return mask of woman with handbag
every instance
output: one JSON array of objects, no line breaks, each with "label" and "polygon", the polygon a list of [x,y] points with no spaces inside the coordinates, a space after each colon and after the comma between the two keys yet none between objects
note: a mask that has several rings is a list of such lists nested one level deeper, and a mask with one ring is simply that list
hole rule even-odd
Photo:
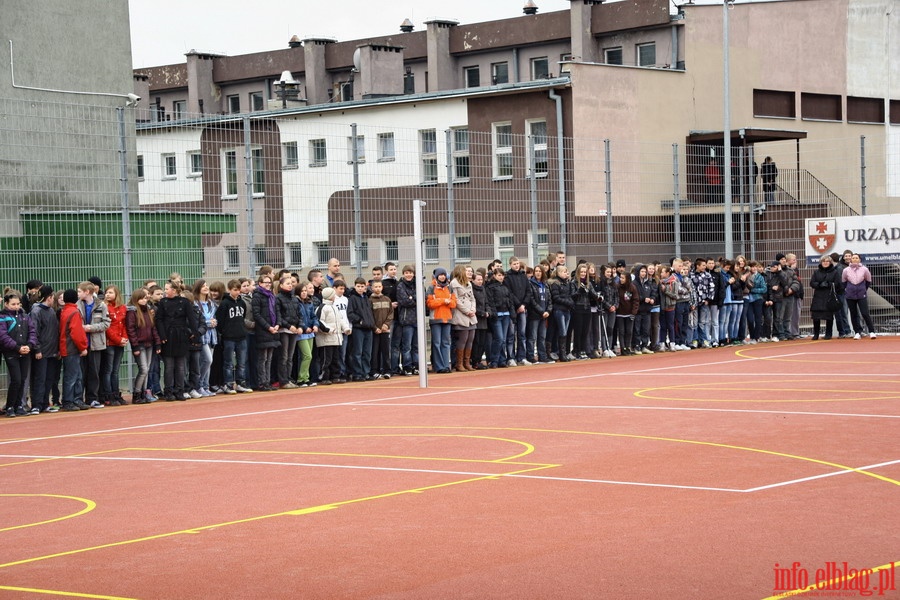
[{"label": "woman with handbag", "polygon": [[835,313],[842,307],[839,296],[843,291],[843,284],[838,271],[834,265],[831,257],[826,254],[821,257],[819,266],[810,279],[810,286],[814,291],[810,309],[813,322],[813,340],[819,339],[821,321],[825,320],[824,340],[832,339],[832,335]]}]

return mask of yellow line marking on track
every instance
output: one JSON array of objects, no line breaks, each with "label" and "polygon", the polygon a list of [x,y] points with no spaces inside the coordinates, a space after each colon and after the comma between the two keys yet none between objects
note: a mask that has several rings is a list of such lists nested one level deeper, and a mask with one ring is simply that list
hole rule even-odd
[{"label": "yellow line marking on track", "polygon": [[44,457],[26,460],[13,463],[0,464],[0,468],[16,466],[42,462],[61,460],[68,458],[86,457],[96,455],[119,452],[119,449],[109,449],[97,451],[48,458]]},{"label": "yellow line marking on track", "polygon": [[0,493],[0,498],[24,497],[29,498],[40,497],[65,499],[83,503],[86,506],[81,510],[75,513],[56,518],[38,522],[0,528],[0,532],[4,532],[19,529],[37,526],[57,522],[76,517],[96,509],[96,503],[87,499],[72,496],[49,494],[2,493]]},{"label": "yellow line marking on track", "polygon": [[[735,355],[745,359],[768,360],[783,362],[820,363],[860,364],[896,364],[896,361],[852,360],[853,353],[841,354],[842,358],[835,360],[827,360],[819,358],[811,359],[805,359],[787,358],[776,356],[772,357],[748,355],[743,353],[755,350],[762,350],[765,348],[752,347],[750,348],[744,347],[735,351]],[[792,349],[804,345],[819,345],[828,340],[810,341],[792,344],[788,347]]]},{"label": "yellow line marking on track", "polygon": [[[785,598],[797,596],[810,592],[826,590],[827,591],[856,591],[856,595],[863,596],[866,594],[861,594],[862,590],[841,590],[841,584],[848,582],[860,576],[858,572],[856,575],[848,576],[847,575],[816,584],[811,584],[804,588],[795,590],[791,590],[786,592],[764,598],[763,600],[779,600]],[[862,569],[863,572],[868,571],[869,576],[879,572],[889,570],[900,567],[900,559],[868,570]],[[835,586],[840,586],[836,589],[835,590]]]},{"label": "yellow line marking on track", "polygon": [[0,585],[0,590],[23,592],[38,594],[59,596],[85,598],[104,600],[137,600],[132,598],[116,596],[98,595],[94,594],[42,589]]},{"label": "yellow line marking on track", "polygon": [[[694,383],[644,388],[634,392],[634,396],[639,398],[664,401],[685,402],[708,402],[713,403],[730,402],[755,403],[810,403],[885,400],[900,398],[900,394],[895,390],[887,390],[883,391],[868,389],[858,391],[883,395],[874,397],[806,399],[795,398],[773,399],[758,399],[742,398],[724,399],[702,398],[678,398],[652,395],[648,392],[678,390],[715,390],[722,389],[737,393],[741,391],[740,386],[745,384],[749,387],[747,392],[755,392],[758,381],[731,381],[725,382],[716,381],[703,383]],[[814,393],[850,393],[850,390],[795,388],[784,387],[779,390],[786,394],[803,392]],[[869,386],[874,383],[884,383],[896,386],[896,382],[891,380],[871,379],[856,379],[846,378],[833,383],[861,383]],[[790,383],[804,383],[800,381],[791,381]]]},{"label": "yellow line marking on track", "polygon": [[[187,451],[199,451],[216,449],[239,445],[296,441],[301,441],[331,439],[341,439],[414,437],[431,438],[439,437],[479,439],[509,443],[522,446],[526,449],[519,454],[499,459],[488,460],[430,457],[357,454],[306,452],[296,452],[296,454],[314,454],[348,456],[371,457],[418,460],[442,460],[460,462],[492,462],[511,461],[533,453],[535,449],[533,445],[522,441],[496,437],[450,434],[378,434],[306,437],[245,441],[190,447],[180,449]],[[293,453],[275,451],[274,453]],[[266,453],[262,451],[247,451]]]},{"label": "yellow line marking on track", "polygon": [[180,535],[199,533],[225,527],[255,522],[278,517],[304,515],[317,513],[357,503],[399,496],[406,494],[419,493],[466,483],[489,480],[497,480],[506,475],[514,475],[536,471],[552,467],[552,464],[494,475],[487,475],[417,488],[392,492],[287,511],[265,515],[261,515],[232,521],[196,527],[138,538],[107,543],[85,548],[77,549],[0,564],[0,569],[99,550],[143,542],[163,539]]}]

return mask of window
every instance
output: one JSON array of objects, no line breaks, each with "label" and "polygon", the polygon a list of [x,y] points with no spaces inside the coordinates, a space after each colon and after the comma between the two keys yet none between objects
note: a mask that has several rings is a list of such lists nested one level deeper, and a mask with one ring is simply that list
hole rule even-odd
[{"label": "window", "polygon": [[512,233],[508,232],[500,232],[495,234],[496,238],[496,251],[495,255],[499,257],[503,265],[508,265],[510,258],[515,255],[514,252],[514,237]]},{"label": "window", "polygon": [[348,81],[341,84],[341,101],[352,101],[354,98],[354,83],[352,79],[348,80]]},{"label": "window", "polygon": [[197,177],[202,175],[202,156],[199,150],[194,151],[189,151],[187,154],[187,161],[189,168],[189,177]]},{"label": "window", "polygon": [[252,163],[252,186],[254,195],[261,195],[265,193],[265,175],[263,151],[261,148],[251,149]]},{"label": "window", "polygon": [[[356,140],[356,158],[359,163],[364,163],[366,159],[365,150],[365,137],[363,136],[357,135]],[[353,153],[353,138],[351,136],[348,140],[348,148],[350,153],[349,160],[352,164],[354,158]]]},{"label": "window", "polygon": [[294,169],[298,168],[299,162],[298,147],[297,142],[287,142],[282,144],[282,168],[287,169]]},{"label": "window", "polygon": [[404,86],[404,94],[406,95],[415,94],[415,74],[410,70],[404,74],[403,84]]},{"label": "window", "polygon": [[882,124],[885,122],[884,100],[879,98],[870,98],[847,96],[847,118],[848,122]]},{"label": "window", "polygon": [[495,179],[502,178],[512,178],[513,174],[512,163],[512,127],[510,123],[492,123],[493,133],[493,176]]},{"label": "window", "polygon": [[143,155],[137,155],[136,162],[137,176],[139,180],[143,180],[145,175],[144,172],[144,159]]},{"label": "window", "polygon": [[326,139],[315,139],[309,141],[310,155],[309,167],[318,167],[327,166],[327,154]]},{"label": "window", "polygon": [[464,127],[451,129],[452,139],[452,149],[453,175],[454,181],[468,181],[470,176],[469,173],[469,133],[468,129]]},{"label": "window", "polygon": [[549,64],[547,56],[538,58],[531,59],[531,68],[532,80],[546,79],[550,77],[549,70]]},{"label": "window", "polygon": [[480,87],[480,70],[478,66],[468,67],[464,68],[465,87],[467,88]]},{"label": "window", "polygon": [[224,184],[223,186],[226,196],[233,197],[237,197],[238,192],[237,175],[237,150],[229,150],[224,152],[224,161],[225,165],[224,172]]},{"label": "window", "polygon": [[378,161],[381,162],[393,161],[395,158],[394,135],[391,131],[387,133],[382,133],[378,134]]},{"label": "window", "polygon": [[424,239],[425,251],[424,256],[424,260],[434,262],[439,261],[438,238],[436,237],[429,237]]},{"label": "window", "polygon": [[300,242],[293,242],[291,243],[287,243],[286,248],[286,257],[287,265],[293,267],[302,267],[302,246]]},{"label": "window", "polygon": [[421,171],[421,178],[423,183],[433,183],[438,181],[437,150],[436,129],[429,129],[427,130],[420,130],[420,149]]},{"label": "window", "polygon": [[796,119],[796,96],[794,91],[782,91],[753,89],[753,115],[759,117],[770,117]]},{"label": "window", "polygon": [[456,260],[468,261],[472,259],[471,244],[472,242],[471,235],[456,235]]},{"label": "window", "polygon": [[240,269],[240,261],[239,246],[225,246],[224,268],[225,272],[238,272]]},{"label": "window", "polygon": [[501,62],[491,64],[492,80],[492,85],[509,83],[508,63],[506,62]]},{"label": "window", "polygon": [[264,110],[264,104],[263,93],[260,91],[249,93],[249,105],[251,111],[260,111]]},{"label": "window", "polygon": [[172,179],[176,178],[177,174],[176,158],[174,154],[162,154],[163,171],[163,179]]},{"label": "window", "polygon": [[253,247],[255,263],[258,265],[264,265],[269,263],[268,256],[267,248],[263,245],[257,245]]},{"label": "window", "polygon": [[801,109],[802,119],[809,120],[841,121],[842,117],[841,96],[837,95],[806,93],[801,93]]},{"label": "window", "polygon": [[355,243],[355,239],[351,239],[348,244],[351,250],[351,264],[357,264],[357,258],[363,267],[368,265],[368,240],[361,241],[358,257],[357,255]]},{"label": "window", "polygon": [[637,64],[640,66],[655,66],[656,64],[655,42],[640,44],[636,45],[637,57]]},{"label": "window", "polygon": [[611,65],[623,65],[623,56],[622,47],[615,47],[611,48],[604,49],[604,63]]},{"label": "window", "polygon": [[228,112],[232,114],[240,113],[240,100],[239,95],[231,95],[227,97],[228,108]]},{"label": "window", "polygon": [[[530,242],[529,247],[529,262],[534,263],[540,260],[541,257],[545,257],[549,252],[549,238],[547,230],[538,230],[535,234],[535,230],[529,230],[529,238]],[[531,256],[535,250],[537,254],[536,256]]]},{"label": "window", "polygon": [[391,240],[385,240],[385,262],[399,262],[399,250],[398,241],[395,239]]},{"label": "window", "polygon": [[315,242],[314,245],[316,249],[317,265],[327,265],[330,258],[330,250],[328,242]]},{"label": "window", "polygon": [[889,100],[889,121],[891,125],[900,125],[900,100]]},{"label": "window", "polygon": [[173,111],[174,119],[177,120],[186,118],[186,101],[183,100],[179,101],[173,101]]},{"label": "window", "polygon": [[535,176],[542,177],[548,174],[547,126],[546,121],[541,120],[526,122],[530,138],[529,143],[530,148],[533,152],[533,165]]}]

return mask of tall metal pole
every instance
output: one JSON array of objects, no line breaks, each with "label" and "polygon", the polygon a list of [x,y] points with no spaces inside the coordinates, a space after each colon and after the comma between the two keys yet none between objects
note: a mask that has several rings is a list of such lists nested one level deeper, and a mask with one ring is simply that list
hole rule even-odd
[{"label": "tall metal pole", "polygon": [[530,191],[531,217],[531,257],[528,264],[537,264],[542,259],[538,254],[538,212],[537,189],[535,167],[535,161],[534,136],[528,135],[528,162]]},{"label": "tall metal pole", "polygon": [[860,136],[860,165],[861,187],[860,194],[861,192],[861,215],[867,215],[867,205],[866,190],[867,186],[866,181],[866,166],[865,143],[865,135]]},{"label": "tall metal pole", "polygon": [[448,220],[448,228],[449,246],[451,263],[455,268],[457,259],[455,224],[455,202],[453,182],[454,177],[453,168],[452,143],[453,130],[445,129],[446,149],[446,154],[447,160],[446,164],[447,180]]},{"label": "tall metal pole", "polygon": [[681,231],[680,198],[679,170],[678,161],[678,144],[672,144],[673,152],[673,213],[675,245],[675,256],[682,256],[681,245]]},{"label": "tall metal pole", "polygon": [[118,153],[120,172],[120,192],[122,231],[124,288],[128,294],[133,288],[132,255],[132,247],[129,200],[128,195],[127,149],[126,140],[125,113],[124,106],[116,108],[119,134],[119,148]]},{"label": "tall metal pole", "polygon": [[612,211],[612,197],[611,174],[611,156],[610,139],[604,140],[605,160],[605,171],[606,187],[605,191],[606,199],[606,226],[608,263],[614,261],[613,248],[613,234]]},{"label": "tall metal pole", "polygon": [[748,167],[750,170],[750,182],[749,195],[750,199],[749,206],[749,257],[756,258],[756,225],[755,221],[756,217],[756,196],[757,192],[756,185],[756,172],[754,168],[755,164],[755,150],[754,146],[750,146],[748,150]]},{"label": "tall metal pole", "polygon": [[245,173],[245,188],[247,208],[247,222],[248,234],[247,239],[249,272],[252,278],[256,273],[257,269],[255,247],[254,218],[253,201],[253,182],[251,141],[250,120],[248,116],[244,116],[242,119],[243,124]]},{"label": "tall metal pole", "polygon": [[733,4],[734,0],[723,0],[723,97],[724,108],[723,131],[723,150],[724,219],[725,257],[734,258],[734,248],[732,214],[731,178],[732,174],[731,163],[731,130],[730,107],[730,74],[729,39],[729,9]]},{"label": "tall metal pole", "polygon": [[359,179],[359,161],[357,139],[357,123],[351,123],[351,158],[353,177],[354,224],[355,264],[358,278],[362,276],[362,252],[361,209]]},{"label": "tall metal pole", "polygon": [[427,369],[425,339],[425,291],[423,283],[424,269],[422,218],[421,210],[427,204],[420,200],[413,200],[414,244],[416,273],[414,280],[416,287],[416,311],[419,381],[419,388],[427,388]]}]

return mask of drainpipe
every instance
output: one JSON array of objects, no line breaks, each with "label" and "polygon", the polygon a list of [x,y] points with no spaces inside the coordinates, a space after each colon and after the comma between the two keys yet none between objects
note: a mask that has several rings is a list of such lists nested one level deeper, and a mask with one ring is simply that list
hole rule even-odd
[{"label": "drainpipe", "polygon": [[565,195],[564,162],[563,116],[562,101],[562,97],[556,93],[552,88],[549,92],[549,98],[555,102],[556,106],[557,151],[557,157],[559,208],[560,236],[560,248],[563,252],[567,252],[567,237]]}]

